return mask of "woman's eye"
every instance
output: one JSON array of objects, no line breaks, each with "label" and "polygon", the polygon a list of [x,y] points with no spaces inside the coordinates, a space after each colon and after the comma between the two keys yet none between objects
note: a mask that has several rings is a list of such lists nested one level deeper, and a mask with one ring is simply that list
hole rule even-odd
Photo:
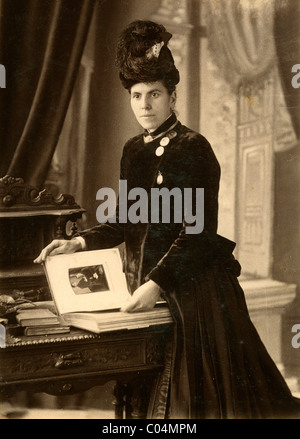
[{"label": "woman's eye", "polygon": [[155,92],[153,94],[152,92],[152,97],[157,98],[159,95],[159,93]]}]

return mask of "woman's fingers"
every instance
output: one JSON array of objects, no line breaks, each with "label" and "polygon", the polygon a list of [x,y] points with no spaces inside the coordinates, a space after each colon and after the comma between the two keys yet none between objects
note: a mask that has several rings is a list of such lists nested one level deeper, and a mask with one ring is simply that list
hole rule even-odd
[{"label": "woman's fingers", "polygon": [[136,295],[134,294],[125,305],[122,306],[121,311],[126,312],[137,312],[149,310],[153,309],[155,305],[155,301],[144,300],[144,298],[139,295]]},{"label": "woman's fingers", "polygon": [[[43,249],[37,258],[33,261],[35,264],[39,264],[45,261],[47,256],[51,256],[56,255],[67,252],[67,243],[71,242],[63,239],[54,239],[49,245]],[[69,253],[73,253],[70,250]],[[71,247],[73,246],[71,243]]]},{"label": "woman's fingers", "polygon": [[47,246],[42,250],[40,254],[34,261],[34,263],[40,263],[44,262],[47,256],[51,256],[59,254],[73,253],[80,249],[80,244],[77,240],[73,239],[75,240],[54,240]]},{"label": "woman's fingers", "polygon": [[150,280],[140,286],[133,294],[130,298],[128,302],[121,308],[121,311],[130,312],[136,312],[150,310],[155,306],[156,302],[159,298],[160,294],[160,287],[154,282]]},{"label": "woman's fingers", "polygon": [[122,306],[120,310],[123,312],[133,312],[133,311],[136,307],[136,299],[132,296],[127,303]]},{"label": "woman's fingers", "polygon": [[125,304],[121,307],[121,311],[126,312],[133,312],[141,310],[143,307],[142,301],[141,300],[139,296],[139,294],[134,293]]},{"label": "woman's fingers", "polygon": [[61,244],[62,246],[62,240],[54,240],[42,250],[40,254],[34,261],[34,263],[40,263],[44,262],[46,258],[55,248],[60,246]]},{"label": "woman's fingers", "polygon": [[123,312],[126,312],[131,313],[145,311],[148,309],[140,305],[128,305],[121,308],[122,313]]}]

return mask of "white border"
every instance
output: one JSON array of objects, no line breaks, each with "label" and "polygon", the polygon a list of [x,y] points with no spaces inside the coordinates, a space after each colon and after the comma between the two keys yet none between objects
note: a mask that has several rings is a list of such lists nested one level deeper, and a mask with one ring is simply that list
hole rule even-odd
[{"label": "white border", "polygon": [[[63,314],[71,312],[86,312],[119,309],[129,296],[125,276],[122,270],[122,263],[119,250],[118,248],[92,251],[87,251],[70,254],[65,254],[47,257],[45,263],[43,264],[51,293],[59,314]],[[80,295],[76,295],[70,283],[69,276],[69,269],[92,265],[103,265],[110,290],[106,291],[88,293]]]}]

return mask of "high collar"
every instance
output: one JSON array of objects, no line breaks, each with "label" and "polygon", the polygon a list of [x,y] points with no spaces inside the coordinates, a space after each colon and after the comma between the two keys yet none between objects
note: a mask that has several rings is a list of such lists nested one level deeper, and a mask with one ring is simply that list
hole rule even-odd
[{"label": "high collar", "polygon": [[150,136],[153,138],[154,138],[167,131],[168,131],[170,127],[176,123],[177,119],[177,118],[174,112],[165,120],[165,122],[161,125],[154,131],[150,133],[146,130],[144,130],[144,136]]}]

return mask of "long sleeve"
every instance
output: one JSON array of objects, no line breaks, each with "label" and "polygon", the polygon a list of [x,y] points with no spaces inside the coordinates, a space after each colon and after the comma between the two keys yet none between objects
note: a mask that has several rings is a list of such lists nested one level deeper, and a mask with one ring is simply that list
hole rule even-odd
[{"label": "long sleeve", "polygon": [[[99,224],[89,229],[87,229],[78,233],[77,236],[80,236],[84,238],[87,250],[92,250],[110,248],[114,247],[123,243],[125,238],[124,225],[119,223],[119,196],[118,198],[116,208],[116,222],[107,223],[103,224]],[[126,145],[125,145],[122,156],[120,166],[120,179],[124,179],[124,165]]]},{"label": "long sleeve", "polygon": [[123,225],[117,224],[100,224],[93,227],[89,229],[79,232],[78,236],[82,236],[84,238],[86,245],[86,250],[92,250],[110,248],[114,247],[120,244],[124,241],[124,234]]}]

